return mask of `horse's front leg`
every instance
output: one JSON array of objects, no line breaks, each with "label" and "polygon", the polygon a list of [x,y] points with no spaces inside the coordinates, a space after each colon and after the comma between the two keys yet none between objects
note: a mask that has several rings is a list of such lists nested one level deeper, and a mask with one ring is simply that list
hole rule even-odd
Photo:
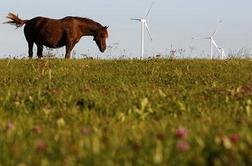
[{"label": "horse's front leg", "polygon": [[74,47],[74,44],[72,43],[70,43],[66,45],[66,50],[65,59],[70,59],[71,55],[71,52]]},{"label": "horse's front leg", "polygon": [[80,40],[81,36],[79,37],[74,37],[74,38],[69,35],[68,38],[68,39],[66,43],[66,50],[65,59],[70,59],[71,55],[71,52],[72,50],[76,44]]}]

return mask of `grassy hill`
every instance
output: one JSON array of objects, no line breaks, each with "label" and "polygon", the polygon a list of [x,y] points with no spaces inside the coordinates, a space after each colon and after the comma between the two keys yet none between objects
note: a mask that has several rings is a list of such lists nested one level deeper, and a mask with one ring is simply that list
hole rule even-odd
[{"label": "grassy hill", "polygon": [[0,166],[13,165],[81,165],[225,165],[252,165],[252,62],[245,60],[213,61],[205,60],[146,60],[142,61],[132,60],[36,60],[0,60]]}]

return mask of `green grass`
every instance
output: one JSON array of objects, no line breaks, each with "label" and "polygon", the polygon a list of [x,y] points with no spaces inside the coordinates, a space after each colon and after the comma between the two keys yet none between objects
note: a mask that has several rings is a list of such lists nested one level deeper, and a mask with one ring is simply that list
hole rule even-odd
[{"label": "green grass", "polygon": [[252,165],[252,62],[245,60],[213,61],[203,60],[148,60],[142,61],[78,60],[0,60],[0,166],[19,165],[64,165],[68,166],[83,165],[232,165]]}]

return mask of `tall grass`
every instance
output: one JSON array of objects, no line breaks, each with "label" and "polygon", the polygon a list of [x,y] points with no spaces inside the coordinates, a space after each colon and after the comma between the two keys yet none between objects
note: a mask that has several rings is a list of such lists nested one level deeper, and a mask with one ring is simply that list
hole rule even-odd
[{"label": "tall grass", "polygon": [[202,60],[147,60],[141,61],[131,60],[13,60],[0,60],[0,166],[15,165],[151,165],[252,165],[252,122],[251,118],[252,110],[252,62],[244,60],[216,61]]}]

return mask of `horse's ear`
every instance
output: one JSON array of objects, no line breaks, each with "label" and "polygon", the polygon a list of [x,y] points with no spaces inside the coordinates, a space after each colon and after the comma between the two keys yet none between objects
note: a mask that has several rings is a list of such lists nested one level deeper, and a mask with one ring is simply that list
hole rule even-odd
[{"label": "horse's ear", "polygon": [[108,29],[109,26],[106,26],[103,28]]}]

